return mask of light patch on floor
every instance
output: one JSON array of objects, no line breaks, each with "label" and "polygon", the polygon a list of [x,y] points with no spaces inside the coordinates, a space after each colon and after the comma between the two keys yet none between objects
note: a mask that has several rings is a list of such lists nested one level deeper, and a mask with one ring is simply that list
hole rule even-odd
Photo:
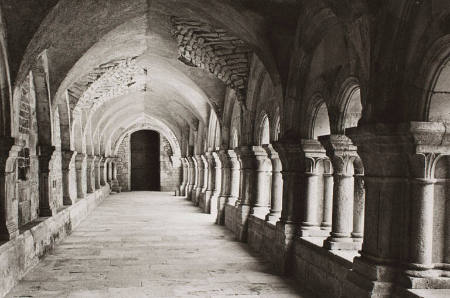
[{"label": "light patch on floor", "polygon": [[173,196],[167,193],[151,192],[134,192],[113,195],[107,199],[62,243],[33,269],[24,278],[10,293],[7,297],[191,297],[305,297],[312,297],[300,290],[295,282],[274,274],[269,264],[259,256],[251,252],[246,244],[235,241],[233,235],[223,227],[214,224],[214,219],[209,215],[204,214],[184,198]]}]

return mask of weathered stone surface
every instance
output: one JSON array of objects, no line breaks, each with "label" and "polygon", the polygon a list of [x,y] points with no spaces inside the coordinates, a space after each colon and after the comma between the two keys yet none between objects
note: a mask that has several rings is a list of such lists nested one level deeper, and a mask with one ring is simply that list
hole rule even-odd
[{"label": "weathered stone surface", "polygon": [[88,215],[109,193],[109,187],[106,186],[90,195],[84,200],[80,201],[49,218],[39,218],[28,225],[23,227],[20,235],[15,239],[5,243],[0,243],[0,297],[6,295],[11,288],[30,270],[45,256],[50,253],[54,249],[55,245],[59,243],[79,225]]},{"label": "weathered stone surface", "polygon": [[23,296],[70,297],[102,296],[141,297],[149,296],[166,297],[215,297],[239,295],[253,297],[313,297],[299,289],[294,282],[273,274],[269,263],[256,256],[249,254],[248,250],[239,243],[232,241],[233,235],[223,228],[213,225],[211,216],[200,213],[182,198],[170,196],[166,193],[137,192],[116,194],[110,197],[105,201],[64,241],[48,256],[44,259],[11,291],[7,297]]}]

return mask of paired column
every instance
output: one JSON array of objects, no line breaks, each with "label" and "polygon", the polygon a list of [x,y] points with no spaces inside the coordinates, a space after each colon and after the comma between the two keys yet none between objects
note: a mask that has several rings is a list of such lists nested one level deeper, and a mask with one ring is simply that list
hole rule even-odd
[{"label": "paired column", "polygon": [[333,188],[334,184],[333,177],[333,170],[331,162],[328,158],[322,162],[324,162],[323,185],[323,198],[324,196],[322,216],[321,229],[329,232],[331,229],[332,214],[333,198]]},{"label": "paired column", "polygon": [[267,156],[271,162],[272,171],[271,192],[271,206],[269,214],[268,213],[265,220],[272,222],[276,222],[280,219],[282,207],[283,191],[283,180],[281,172],[282,172],[282,165],[277,151],[273,147],[272,145],[264,145],[263,148],[267,152]]},{"label": "paired column", "polygon": [[213,195],[215,187],[216,175],[216,166],[214,156],[213,157],[212,151],[207,151],[205,154],[206,160],[208,164],[208,173],[207,184],[205,194],[205,198],[204,209],[205,213],[211,213],[211,198]]},{"label": "paired column", "polygon": [[361,242],[354,242],[351,235],[353,226],[354,192],[354,162],[357,157],[356,146],[354,146],[349,138],[344,135],[332,135],[319,138],[326,149],[333,166],[334,172],[333,177],[334,181],[333,194],[332,225],[330,236],[324,241],[324,245],[327,249],[352,250],[356,250],[361,248]]},{"label": "paired column", "polygon": [[15,140],[14,138],[2,137],[0,139],[0,210],[1,214],[0,219],[0,241],[7,241],[16,238],[19,234],[18,211],[18,199],[15,192],[16,178],[16,160],[22,147],[14,144]]},{"label": "paired column", "polygon": [[75,203],[77,196],[77,189],[75,167],[75,157],[77,154],[77,152],[69,150],[63,150],[62,153],[62,168],[63,190],[63,205],[71,205]]},{"label": "paired column", "polygon": [[[434,287],[443,287],[439,276],[448,275],[448,268],[441,264],[439,270],[434,270],[433,255],[436,251],[435,245],[444,245],[441,239],[432,237],[440,228],[434,223],[436,212],[433,205],[436,200],[435,195],[445,195],[435,191],[435,167],[442,154],[449,155],[448,144],[449,135],[448,129],[443,123],[423,122],[409,122],[396,125],[386,125],[379,123],[372,126],[366,125],[346,131],[358,147],[359,154],[364,163],[364,180],[366,196],[364,210],[364,239],[360,256],[355,258],[352,270],[348,277],[353,287],[359,288],[359,292],[373,296],[394,295],[394,289],[401,293],[401,288]],[[355,180],[355,189],[359,186],[357,174]]]},{"label": "paired column", "polygon": [[50,185],[51,181],[49,181],[50,165],[50,161],[52,157],[55,147],[51,146],[44,145],[38,147],[39,151],[38,153],[39,167],[39,216],[45,217],[49,216],[53,216],[57,211],[57,207],[54,202],[50,190],[51,186]]}]

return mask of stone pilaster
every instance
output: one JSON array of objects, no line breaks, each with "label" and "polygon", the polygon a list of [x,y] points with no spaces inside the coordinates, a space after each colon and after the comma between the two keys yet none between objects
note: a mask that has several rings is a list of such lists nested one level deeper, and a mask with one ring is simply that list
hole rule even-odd
[{"label": "stone pilaster", "polygon": [[239,196],[240,184],[240,180],[241,172],[240,165],[237,154],[234,150],[228,150],[227,153],[228,154],[231,165],[230,186],[230,194],[228,198],[228,204],[234,206],[239,206],[240,200]]},{"label": "stone pilaster", "polygon": [[188,178],[187,194],[187,198],[188,200],[192,200],[194,186],[195,186],[196,175],[195,170],[195,164],[194,160],[192,156],[188,156],[187,158],[186,156],[188,163],[188,167],[189,175],[188,173],[189,180]]},{"label": "stone pilaster", "polygon": [[269,214],[267,214],[266,219],[267,221],[276,222],[280,219],[282,207],[283,191],[283,180],[281,172],[282,172],[282,164],[277,151],[273,147],[272,145],[264,145],[263,147],[267,154],[267,155],[271,162],[272,171],[271,194],[271,206]]},{"label": "stone pilaster", "polygon": [[43,217],[52,216],[56,214],[57,210],[50,191],[50,185],[51,181],[49,180],[50,168],[50,161],[52,157],[55,147],[43,145],[38,147],[39,173],[39,216]]},{"label": "stone pilaster", "polygon": [[186,192],[188,181],[188,163],[185,157],[182,157],[181,160],[183,168],[183,171],[182,182],[180,186],[180,196],[186,196]]},{"label": "stone pilaster", "polygon": [[320,139],[325,148],[333,166],[334,172],[333,177],[334,181],[333,196],[332,227],[330,235],[324,242],[324,246],[328,249],[332,250],[336,249],[341,250],[356,250],[361,248],[361,242],[354,242],[351,236],[353,225],[354,193],[354,167],[353,163],[358,158],[357,149],[349,138],[344,135],[331,135],[320,137]]},{"label": "stone pilaster", "polygon": [[101,156],[96,156],[95,165],[95,189],[100,189],[101,185],[101,164],[103,157]]},{"label": "stone pilaster", "polygon": [[215,169],[214,190],[210,199],[210,213],[213,214],[217,216],[218,210],[218,208],[219,198],[221,194],[222,184],[222,164],[219,156],[219,152],[213,151],[212,154],[214,159]]},{"label": "stone pilaster", "polygon": [[302,165],[303,157],[300,143],[277,142],[272,145],[278,153],[282,164],[283,190],[282,210],[280,219],[276,224],[276,239],[275,244],[279,252],[278,259],[274,260],[277,268],[281,273],[286,273],[292,271],[293,257],[294,253],[293,248],[294,238],[296,234],[301,212],[300,208],[299,199],[302,195],[302,189],[300,184],[303,170]]},{"label": "stone pilaster", "polygon": [[94,174],[95,164],[95,156],[91,155],[88,155],[86,161],[86,167],[87,187],[87,193],[93,193],[95,190],[95,178]]},{"label": "stone pilaster", "polygon": [[208,166],[209,168],[208,162],[206,158],[206,155],[201,155],[201,159],[203,164],[203,176],[202,181],[203,179],[202,186],[202,187],[200,191],[198,201],[199,199],[199,206],[204,209],[205,207],[205,196],[207,189],[208,179],[209,171]]},{"label": "stone pilaster", "polygon": [[86,154],[82,153],[77,153],[77,154],[75,158],[76,176],[77,180],[77,198],[82,199],[86,197],[87,187],[86,166],[87,161],[86,160]]},{"label": "stone pilaster", "polygon": [[[62,158],[63,192],[63,205],[71,205],[75,203],[77,197],[76,174],[72,175],[75,167],[74,162],[75,164],[75,157],[77,152],[69,150],[63,150],[62,153]],[[71,178],[75,176],[75,179]]]},{"label": "stone pilaster", "polygon": [[215,186],[216,177],[215,160],[213,156],[212,151],[209,151],[205,153],[205,154],[208,165],[208,170],[207,187],[205,192],[204,203],[204,212],[207,213],[211,213],[211,198],[213,194]]},{"label": "stone pilaster", "polygon": [[256,163],[256,168],[255,169],[256,173],[255,190],[254,201],[252,205],[251,214],[260,218],[265,219],[268,214],[270,210],[271,194],[272,167],[270,159],[269,159],[266,151],[260,146],[253,146],[252,149]]},{"label": "stone pilaster", "polygon": [[23,147],[15,144],[15,139],[8,137],[1,137],[0,140],[0,210],[1,214],[0,219],[0,241],[7,241],[15,238],[19,235],[18,210],[18,199],[15,193],[16,159],[17,161],[18,154]]},{"label": "stone pilaster", "polygon": [[228,154],[227,150],[219,150],[218,156],[220,160],[222,173],[221,174],[221,188],[220,195],[218,199],[217,216],[216,223],[223,225],[225,222],[225,205],[227,202],[230,195],[231,187],[231,160]]},{"label": "stone pilaster", "polygon": [[107,158],[104,157],[106,156],[102,156],[102,158],[100,162],[100,184],[101,186],[105,186],[106,184],[106,166]]},{"label": "stone pilaster", "polygon": [[200,194],[203,187],[204,179],[204,166],[203,161],[200,155],[196,155],[194,156],[196,167],[196,184],[195,184],[193,192],[194,192],[193,199],[194,205],[197,206],[199,205]]}]

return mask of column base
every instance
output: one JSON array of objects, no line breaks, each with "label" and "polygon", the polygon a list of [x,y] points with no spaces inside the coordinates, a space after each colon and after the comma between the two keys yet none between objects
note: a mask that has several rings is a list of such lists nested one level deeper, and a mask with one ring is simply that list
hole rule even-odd
[{"label": "column base", "polygon": [[188,193],[186,194],[187,200],[191,200],[192,202],[193,190],[194,185],[189,185],[186,192]]},{"label": "column base", "polygon": [[251,214],[259,218],[265,219],[267,215],[268,213],[269,215],[270,208],[267,206],[253,206],[251,210]]},{"label": "column base", "polygon": [[247,240],[248,224],[248,219],[250,214],[251,208],[249,205],[239,205],[238,208],[236,221],[237,221],[236,225],[237,229],[236,234],[237,239],[242,242],[246,242]]},{"label": "column base", "polygon": [[373,298],[388,297],[392,297],[397,290],[395,283],[399,273],[399,269],[393,266],[374,264],[362,257],[355,257],[353,264],[353,269],[348,273],[347,278],[349,282],[345,284],[345,288],[344,291],[347,297],[368,297]]},{"label": "column base", "polygon": [[232,196],[228,197],[228,198],[226,202],[226,204],[233,206],[236,206],[236,202],[238,201],[238,197],[235,197]]},{"label": "column base", "polygon": [[194,201],[194,205],[197,206],[199,206],[200,197],[201,193],[201,188],[197,188],[195,191]]},{"label": "column base", "polygon": [[336,238],[330,237],[325,240],[324,241],[324,248],[325,248],[329,250],[361,250],[362,246],[362,242],[355,242],[354,243],[353,238],[347,237],[349,238]]},{"label": "column base", "polygon": [[301,226],[299,231],[298,234],[301,237],[326,237],[330,235],[330,230],[324,230],[319,227],[320,226]]},{"label": "column base", "polygon": [[113,192],[120,193],[121,191],[121,187],[118,181],[119,180],[112,180],[111,183],[111,189]]},{"label": "column base", "polygon": [[273,211],[266,215],[266,216],[265,220],[271,222],[276,222],[280,219],[281,215],[281,211],[275,212],[274,213]]}]

